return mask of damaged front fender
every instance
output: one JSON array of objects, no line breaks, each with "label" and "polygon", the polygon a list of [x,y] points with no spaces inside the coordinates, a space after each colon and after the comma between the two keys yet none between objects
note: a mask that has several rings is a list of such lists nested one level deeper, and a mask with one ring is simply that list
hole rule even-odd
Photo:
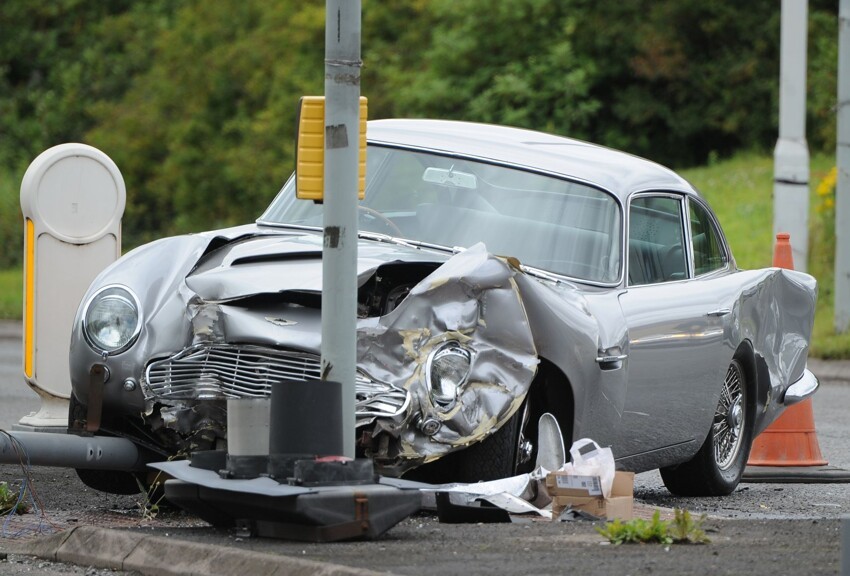
[{"label": "damaged front fender", "polygon": [[[403,469],[435,459],[442,455],[481,440],[504,424],[521,405],[536,373],[538,358],[522,299],[515,280],[516,270],[505,260],[489,254],[482,243],[456,255],[414,287],[406,299],[388,315],[362,321],[358,329],[358,367],[373,377],[407,391],[411,399],[408,412],[395,419],[378,420],[372,433],[374,440],[383,433],[393,438],[383,454],[372,454],[378,459],[397,460]],[[440,346],[453,341],[470,352],[469,370],[463,386],[458,390],[456,402],[446,405],[436,401],[429,385],[428,360]]]}]

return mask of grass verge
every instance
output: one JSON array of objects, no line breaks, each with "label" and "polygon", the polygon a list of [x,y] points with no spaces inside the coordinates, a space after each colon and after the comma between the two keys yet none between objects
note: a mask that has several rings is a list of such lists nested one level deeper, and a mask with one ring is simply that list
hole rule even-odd
[{"label": "grass verge", "polygon": [[0,270],[0,319],[11,319],[20,320],[22,317],[23,290],[22,271],[19,267],[14,269]]},{"label": "grass verge", "polygon": [[[716,212],[739,267],[750,269],[766,267],[772,265],[773,235],[773,159],[769,156],[745,153],[713,165],[679,171],[700,190]],[[811,157],[810,178],[810,223],[808,272],[819,281],[819,295],[810,353],[815,358],[850,358],[850,333],[836,334],[834,327],[834,212],[825,206],[823,195],[818,194],[818,189],[836,162],[833,155],[818,154]]]}]

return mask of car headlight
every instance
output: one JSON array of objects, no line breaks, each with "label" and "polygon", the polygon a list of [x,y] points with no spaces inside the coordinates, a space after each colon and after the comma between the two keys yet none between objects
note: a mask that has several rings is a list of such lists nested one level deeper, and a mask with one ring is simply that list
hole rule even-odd
[{"label": "car headlight", "polygon": [[82,328],[84,336],[89,345],[100,353],[116,354],[122,352],[131,346],[138,337],[141,327],[140,308],[138,299],[135,294],[123,286],[111,285],[101,289],[93,295],[85,305]]},{"label": "car headlight", "polygon": [[461,389],[468,379],[471,363],[472,353],[455,340],[444,344],[434,349],[429,356],[426,365],[426,377],[431,397],[434,403],[447,409],[452,407],[456,401]]}]

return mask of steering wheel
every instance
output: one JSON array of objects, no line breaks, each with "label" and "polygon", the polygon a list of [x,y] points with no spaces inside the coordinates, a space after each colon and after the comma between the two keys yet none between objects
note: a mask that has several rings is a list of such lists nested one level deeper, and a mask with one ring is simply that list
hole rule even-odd
[{"label": "steering wheel", "polygon": [[400,237],[404,236],[402,232],[395,223],[386,216],[374,209],[358,204],[358,209],[361,213],[361,218],[367,221],[372,220],[376,220],[381,222],[383,226],[391,231],[391,236]]}]

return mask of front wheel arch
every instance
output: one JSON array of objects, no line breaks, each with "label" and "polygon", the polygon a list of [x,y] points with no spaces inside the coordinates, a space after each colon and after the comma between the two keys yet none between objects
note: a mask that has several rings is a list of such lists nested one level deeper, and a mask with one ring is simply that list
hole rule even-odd
[{"label": "front wheel arch", "polygon": [[[462,468],[464,481],[491,480],[516,474],[532,471],[536,462],[538,438],[538,422],[541,415],[549,411],[558,421],[564,442],[564,446],[568,448],[571,444],[574,413],[574,403],[572,389],[566,376],[553,364],[541,358],[537,373],[529,388],[525,401],[515,415],[497,432],[458,454],[463,460]],[[523,441],[531,442],[532,448],[527,461],[523,462],[518,461],[518,451]],[[494,466],[494,455],[501,455],[509,461],[503,461]]]},{"label": "front wheel arch", "polygon": [[555,417],[560,427],[565,448],[569,450],[572,443],[575,414],[575,402],[572,386],[566,375],[555,365],[544,358],[541,358],[537,374],[530,387],[529,394],[531,400],[528,436],[536,445],[538,420],[543,413],[548,412]]},{"label": "front wheel arch", "polygon": [[765,405],[769,391],[769,380],[767,386],[762,386],[763,378],[759,378],[760,372],[757,366],[757,362],[755,353],[751,343],[747,339],[738,346],[732,360],[737,360],[744,369],[747,381],[749,397],[751,400],[748,407],[749,411],[748,416],[754,419],[751,421],[755,423],[755,418],[759,408]]},{"label": "front wheel arch", "polygon": [[[498,430],[479,442],[404,474],[408,478],[433,483],[456,482],[473,482],[500,479],[519,473],[530,472],[535,464],[539,417],[545,412],[553,413],[559,424],[565,447],[569,448],[572,439],[574,416],[574,404],[572,388],[568,379],[553,363],[541,358],[537,373],[532,381],[524,402],[513,416]],[[517,463],[517,454],[520,444],[520,432],[535,445],[527,463]],[[524,419],[526,424],[521,431],[520,426]],[[523,419],[523,414],[527,409],[528,417]]]}]

